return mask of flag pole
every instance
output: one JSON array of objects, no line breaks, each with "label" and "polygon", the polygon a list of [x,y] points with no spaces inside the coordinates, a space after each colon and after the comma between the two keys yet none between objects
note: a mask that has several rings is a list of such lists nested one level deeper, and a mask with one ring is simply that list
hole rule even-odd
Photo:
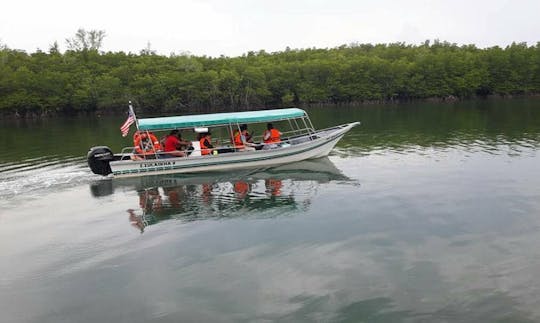
[{"label": "flag pole", "polygon": [[133,108],[132,103],[133,102],[129,101],[129,109],[131,114],[133,115],[135,122],[137,130],[137,131],[139,130],[139,126],[137,118]]}]

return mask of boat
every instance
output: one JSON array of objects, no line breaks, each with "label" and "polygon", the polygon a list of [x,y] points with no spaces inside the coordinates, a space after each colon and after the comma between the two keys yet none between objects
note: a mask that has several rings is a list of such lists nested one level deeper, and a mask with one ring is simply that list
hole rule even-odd
[{"label": "boat", "polygon": [[[353,122],[319,130],[315,129],[306,111],[298,108],[291,108],[253,111],[160,117],[137,119],[130,104],[130,113],[134,118],[137,129],[134,136],[134,145],[123,149],[120,153],[114,154],[108,146],[98,146],[90,148],[87,156],[88,164],[93,173],[116,178],[151,175],[183,173],[196,173],[239,169],[272,167],[327,156],[340,139],[351,129],[361,122]],[[199,140],[194,140],[191,149],[181,157],[172,157],[157,149],[159,145],[156,134],[160,132],[167,133],[172,130],[178,130],[185,134],[190,133],[197,135],[210,132],[220,134],[219,143],[210,154],[206,154],[199,144]],[[269,123],[278,125],[282,135],[279,142],[264,143],[262,139],[254,136],[255,140],[248,149],[241,149],[233,142],[233,134],[246,124],[257,129]],[[140,137],[150,138],[150,147],[142,148]]]}]

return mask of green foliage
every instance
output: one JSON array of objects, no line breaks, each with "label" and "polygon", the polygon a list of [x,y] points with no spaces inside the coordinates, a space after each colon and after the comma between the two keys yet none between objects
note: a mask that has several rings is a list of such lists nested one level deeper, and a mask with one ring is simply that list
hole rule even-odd
[{"label": "green foliage", "polygon": [[103,39],[106,35],[104,30],[93,30],[87,31],[84,29],[80,28],[77,32],[74,37],[66,39],[66,43],[69,49],[73,51],[99,50],[102,44]]},{"label": "green foliage", "polygon": [[80,30],[70,41],[71,49],[61,54],[56,43],[51,46],[48,53],[40,51],[30,54],[0,44],[0,110],[4,113],[34,113],[92,111],[102,112],[123,110],[128,100],[134,101],[147,112],[205,110],[239,110],[263,107],[274,107],[322,103],[338,103],[456,97],[461,98],[490,95],[507,95],[540,93],[540,42],[533,46],[522,43],[515,43],[505,48],[495,47],[480,50],[473,45],[459,46],[450,43],[435,41],[416,46],[402,43],[388,44],[355,44],[328,49],[308,49],[298,50],[287,48],[284,52],[267,53],[263,51],[248,53],[240,57],[197,57],[189,55],[160,56],[150,49],[150,45],[139,54],[119,52],[98,52],[105,32]]}]

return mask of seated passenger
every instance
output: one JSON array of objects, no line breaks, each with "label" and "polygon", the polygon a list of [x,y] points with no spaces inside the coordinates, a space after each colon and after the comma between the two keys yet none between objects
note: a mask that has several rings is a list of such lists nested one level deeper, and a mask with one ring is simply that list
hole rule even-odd
[{"label": "seated passenger", "polygon": [[263,136],[263,140],[265,144],[273,144],[281,142],[280,135],[281,137],[282,133],[273,127],[272,123],[268,123],[267,126],[267,130],[264,131]]},{"label": "seated passenger", "polygon": [[248,128],[246,124],[244,124],[240,126],[241,131],[243,128],[245,131],[244,135],[245,137],[245,142],[249,143],[253,143],[252,135],[248,132]]},{"label": "seated passenger", "polygon": [[240,131],[237,130],[234,135],[234,145],[237,150],[244,151],[251,150],[255,150],[251,143],[251,136],[247,131],[247,125],[244,124],[240,126]]},{"label": "seated passenger", "polygon": [[134,144],[134,149],[133,153],[138,156],[135,157],[136,160],[141,159],[156,158],[156,153],[161,150],[161,145],[156,136],[152,132],[148,131],[136,131],[133,136]]},{"label": "seated passenger", "polygon": [[165,138],[164,151],[167,155],[177,157],[183,157],[187,155],[186,151],[191,144],[191,142],[186,141],[182,140],[180,131],[175,129],[171,131],[169,135]]},{"label": "seated passenger", "polygon": [[201,155],[207,155],[212,154],[214,146],[211,143],[211,133],[209,132],[203,134],[201,140],[200,138]]}]

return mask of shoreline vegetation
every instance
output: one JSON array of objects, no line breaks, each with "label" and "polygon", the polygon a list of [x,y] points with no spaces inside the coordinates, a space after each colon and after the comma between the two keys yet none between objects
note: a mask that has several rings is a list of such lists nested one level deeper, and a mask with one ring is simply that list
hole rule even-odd
[{"label": "shoreline vegetation", "polygon": [[90,38],[91,32],[79,31],[75,38],[68,40],[69,49],[61,53],[56,42],[47,52],[39,50],[31,54],[0,44],[0,117],[38,118],[59,115],[92,114],[116,114],[125,113],[128,100],[132,100],[140,114],[163,114],[244,110],[258,108],[302,107],[315,105],[366,104],[419,101],[449,101],[493,97],[536,96],[540,95],[540,43],[530,46],[525,43],[514,43],[504,48],[498,46],[482,49],[472,45],[458,45],[446,42],[427,41],[420,45],[400,43],[384,44],[351,44],[333,48],[287,49],[279,52],[249,52],[239,57],[214,57],[172,54],[168,56],[158,55],[148,47],[137,54],[99,51],[104,31]]}]

